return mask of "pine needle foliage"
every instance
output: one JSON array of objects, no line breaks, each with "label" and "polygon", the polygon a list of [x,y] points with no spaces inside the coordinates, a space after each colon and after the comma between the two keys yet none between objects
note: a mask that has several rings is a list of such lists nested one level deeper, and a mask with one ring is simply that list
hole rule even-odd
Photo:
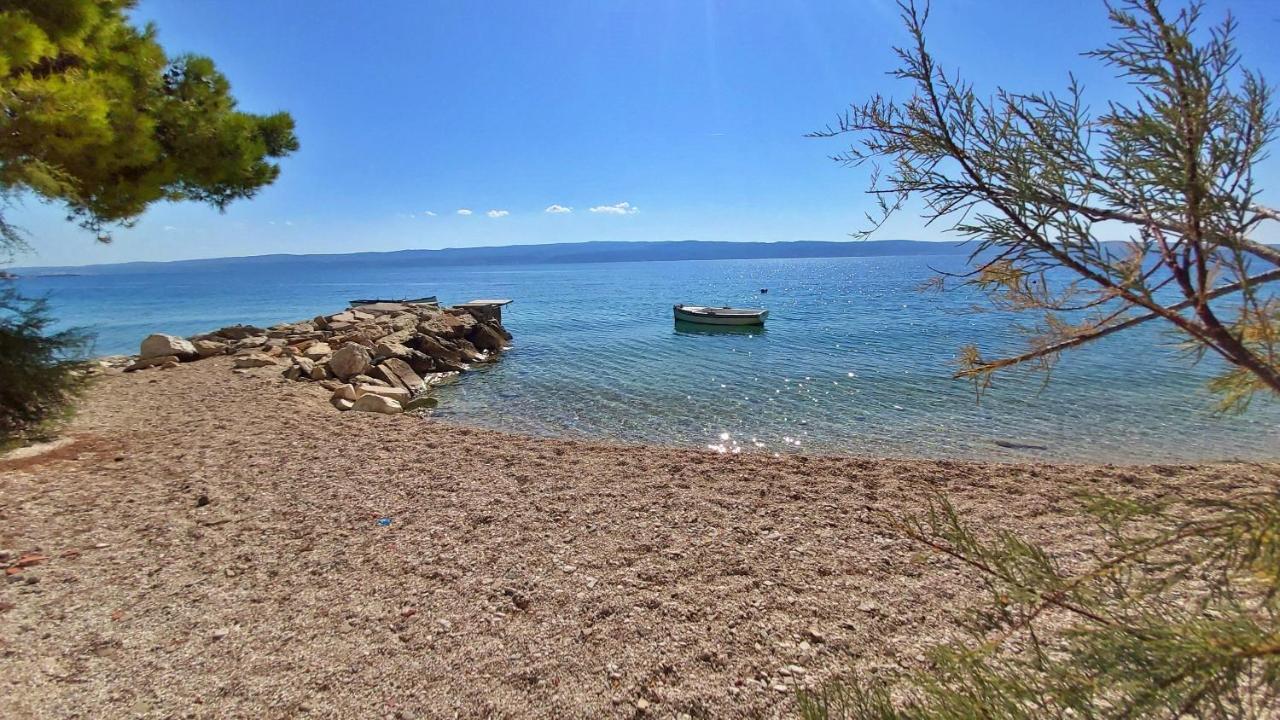
[{"label": "pine needle foliage", "polygon": [[153,202],[192,200],[223,208],[237,199],[250,198],[279,176],[277,160],[299,149],[292,118],[286,113],[259,115],[239,111],[228,81],[207,57],[192,55],[169,57],[158,43],[154,26],[134,27],[127,15],[135,0],[0,0],[0,201],[27,193],[66,206],[71,218],[107,242],[111,225],[130,226]]},{"label": "pine needle foliage", "polygon": [[[878,97],[852,109],[818,137],[857,134],[860,143],[835,159],[851,165],[870,163],[879,212],[868,216],[871,232],[913,198],[923,202],[927,221],[938,221],[975,243],[971,273],[940,276],[935,287],[958,283],[979,289],[1001,310],[1036,314],[1025,353],[990,359],[974,345],[961,349],[958,377],[970,379],[981,394],[997,371],[1030,365],[1049,371],[1061,352],[1154,320],[1177,333],[1195,359],[1215,354],[1226,369],[1209,383],[1225,410],[1243,411],[1255,394],[1280,398],[1280,303],[1273,290],[1280,277],[1280,251],[1256,240],[1260,227],[1280,220],[1280,213],[1262,204],[1253,173],[1280,126],[1267,82],[1242,67],[1232,42],[1233,19],[1202,32],[1198,2],[1168,14],[1159,0],[1123,0],[1107,6],[1119,39],[1089,55],[1112,66],[1131,84],[1134,99],[1107,103],[1103,114],[1092,116],[1082,87],[1073,80],[1063,94],[998,92],[986,99],[961,79],[945,73],[925,47],[927,9],[907,0],[899,5],[913,44],[897,52],[903,65],[894,74],[916,90],[904,103]],[[1261,489],[1224,500],[1157,503],[1089,497],[1082,508],[1098,522],[1098,543],[1086,562],[1064,560],[1045,548],[1009,532],[975,532],[943,497],[933,498],[927,513],[889,518],[901,534],[961,564],[979,579],[987,598],[960,623],[959,637],[932,650],[927,669],[890,679],[862,674],[799,694],[799,713],[809,720],[890,720],[1216,718],[1280,718],[1280,482],[1264,482]]]},{"label": "pine needle foliage", "polygon": [[1006,531],[985,539],[968,526],[943,497],[936,498],[925,516],[894,519],[899,532],[969,567],[980,578],[988,600],[962,621],[963,639],[933,649],[929,670],[891,682],[860,677],[800,695],[800,714],[808,720],[875,720],[1002,718],[1265,718],[1280,712],[1280,488],[1232,499],[1171,505],[1092,498],[1084,509],[1095,517],[1104,543],[1083,569],[1073,571],[1046,549]]},{"label": "pine needle foliage", "polygon": [[[5,213],[29,196],[65,207],[69,218],[107,243],[114,227],[130,227],[150,205],[162,201],[198,201],[222,209],[235,200],[250,198],[279,176],[278,160],[299,149],[292,118],[286,113],[259,115],[239,111],[228,81],[208,58],[195,55],[168,56],[157,41],[154,26],[136,27],[127,16],[135,0],[0,0],[0,263],[26,247],[24,233]],[[83,335],[73,332],[52,332],[45,301],[22,299],[12,287],[0,288],[0,436],[16,433],[60,407],[80,383],[69,354],[85,347]]]},{"label": "pine needle foliage", "polygon": [[851,108],[816,137],[856,136],[854,145],[833,159],[845,164],[872,166],[870,191],[878,200],[878,211],[868,215],[869,234],[911,199],[922,203],[924,217],[973,242],[972,272],[942,277],[936,286],[963,284],[984,292],[998,309],[1032,314],[1026,352],[991,358],[975,345],[961,349],[957,377],[971,380],[980,395],[999,371],[1025,365],[1049,371],[1062,352],[1154,320],[1173,331],[1196,358],[1218,356],[1226,369],[1210,382],[1223,410],[1243,410],[1257,393],[1280,397],[1280,301],[1273,290],[1280,277],[1280,250],[1257,240],[1261,227],[1280,221],[1280,213],[1264,204],[1253,173],[1280,127],[1270,84],[1243,66],[1232,39],[1237,25],[1232,18],[1203,30],[1199,2],[1169,13],[1159,0],[1121,0],[1107,6],[1118,39],[1088,56],[1113,68],[1131,89],[1130,97],[1107,101],[1095,115],[1083,88],[1073,77],[1062,92],[1021,93],[1000,89],[985,97],[960,77],[946,72],[926,47],[927,8],[907,0],[899,5],[913,44],[897,51],[901,66],[891,74],[911,85],[914,94],[901,103],[880,95]]},{"label": "pine needle foliage", "polygon": [[22,438],[69,402],[83,386],[83,363],[77,359],[87,345],[88,339],[84,333],[74,330],[53,331],[46,300],[23,298],[11,283],[5,282],[0,288],[0,442]]}]

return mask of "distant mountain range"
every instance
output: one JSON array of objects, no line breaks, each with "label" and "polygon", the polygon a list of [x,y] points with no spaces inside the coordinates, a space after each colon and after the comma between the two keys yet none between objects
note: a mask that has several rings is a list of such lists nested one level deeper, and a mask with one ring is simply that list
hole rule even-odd
[{"label": "distant mountain range", "polygon": [[343,263],[352,264],[408,263],[440,266],[587,263],[729,259],[802,258],[947,255],[967,255],[970,249],[957,242],[930,242],[906,240],[831,242],[807,241],[759,243],[755,242],[671,241],[653,242],[596,242],[480,247],[309,255],[285,254],[156,262],[136,262],[75,266],[12,268],[13,274],[21,276],[76,275],[218,270],[223,268],[308,263],[322,264]]}]

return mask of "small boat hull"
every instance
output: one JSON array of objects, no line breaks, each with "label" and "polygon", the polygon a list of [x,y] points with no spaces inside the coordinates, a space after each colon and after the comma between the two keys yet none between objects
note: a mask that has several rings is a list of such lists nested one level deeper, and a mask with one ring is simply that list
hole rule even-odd
[{"label": "small boat hull", "polygon": [[768,311],[761,309],[725,308],[715,308],[700,306],[675,305],[673,309],[675,321],[707,325],[732,326],[762,326],[768,315]]},{"label": "small boat hull", "polygon": [[688,322],[677,319],[673,324],[675,334],[693,336],[753,336],[762,335],[768,331],[764,324],[750,325],[714,325]]},{"label": "small boat hull", "polygon": [[437,296],[427,296],[427,297],[408,299],[357,299],[349,300],[350,306],[355,307],[363,305],[370,305],[382,303],[413,304],[438,304]]}]

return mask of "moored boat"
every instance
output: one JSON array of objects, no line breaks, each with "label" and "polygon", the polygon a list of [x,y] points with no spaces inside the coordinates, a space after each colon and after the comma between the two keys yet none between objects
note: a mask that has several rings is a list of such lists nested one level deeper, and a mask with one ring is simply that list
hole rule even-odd
[{"label": "moored boat", "polygon": [[713,325],[743,326],[748,325],[763,325],[769,311],[763,309],[697,306],[680,304],[673,307],[674,315],[676,321]]},{"label": "moored boat", "polygon": [[427,297],[408,299],[357,299],[349,300],[350,306],[354,307],[362,305],[370,305],[382,303],[415,304],[438,304],[437,296],[425,296]]}]

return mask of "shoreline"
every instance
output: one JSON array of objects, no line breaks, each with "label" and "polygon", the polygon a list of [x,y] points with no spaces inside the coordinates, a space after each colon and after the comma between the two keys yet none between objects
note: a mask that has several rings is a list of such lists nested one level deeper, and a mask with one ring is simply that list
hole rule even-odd
[{"label": "shoreline", "polygon": [[20,717],[139,716],[616,717],[789,716],[796,687],[811,687],[855,667],[886,673],[923,666],[926,647],[949,636],[949,623],[981,597],[975,577],[893,534],[884,515],[921,510],[934,492],[942,492],[978,527],[1014,529],[1060,553],[1067,564],[1084,562],[1096,536],[1072,499],[1081,490],[1175,500],[1219,497],[1280,483],[1280,463],[1224,463],[1136,467],[743,454],[524,436],[429,419],[333,411],[318,385],[286,381],[270,366],[232,374],[228,355],[160,370],[104,376],[90,389],[66,434],[73,442],[23,461],[0,460],[0,549],[8,566],[33,552],[43,558],[0,583],[0,617],[10,629],[0,640],[9,671],[0,715]]},{"label": "shoreline", "polygon": [[708,446],[672,444],[655,441],[632,441],[607,439],[588,436],[568,436],[549,433],[545,435],[484,425],[450,417],[433,416],[419,418],[424,421],[448,426],[536,441],[557,441],[613,448],[622,451],[642,451],[647,450],[695,453],[724,457],[751,457],[777,459],[804,457],[816,461],[846,461],[880,463],[940,463],[979,466],[1006,466],[1014,468],[1105,469],[1152,470],[1162,471],[1217,466],[1267,466],[1280,465],[1280,457],[1262,460],[1237,458],[1177,459],[1166,462],[1134,461],[1039,459],[1034,457],[978,459],[974,457],[877,454],[842,450],[825,451],[807,448],[800,452],[782,452],[744,447],[741,453],[721,452]]},{"label": "shoreline", "polygon": [[[721,453],[706,445],[665,443],[657,440],[634,441],[599,438],[588,435],[574,436],[550,433],[542,434],[469,422],[459,417],[441,417],[431,415],[419,417],[424,421],[535,440],[550,440],[596,444],[623,449],[650,449],[695,452],[728,455],[744,455],[779,458],[804,456],[817,459],[902,462],[952,462],[981,465],[1043,466],[1077,468],[1105,467],[1114,468],[1151,469],[1184,468],[1211,465],[1265,465],[1280,464],[1280,454],[1269,459],[1217,458],[1176,459],[1167,462],[1137,461],[1130,462],[1095,459],[1073,460],[1028,456],[1024,458],[980,458],[953,456],[902,455],[863,453],[850,450],[826,450],[806,448],[801,452],[756,449],[744,445],[741,453]],[[91,363],[100,363],[105,367],[116,367],[135,361],[139,355],[119,353],[91,357],[85,360]],[[992,440],[993,449],[1020,450],[1025,448],[1001,446],[999,441]],[[1028,447],[1026,451],[1033,452],[1038,448]],[[448,388],[447,383],[437,387]]]}]

